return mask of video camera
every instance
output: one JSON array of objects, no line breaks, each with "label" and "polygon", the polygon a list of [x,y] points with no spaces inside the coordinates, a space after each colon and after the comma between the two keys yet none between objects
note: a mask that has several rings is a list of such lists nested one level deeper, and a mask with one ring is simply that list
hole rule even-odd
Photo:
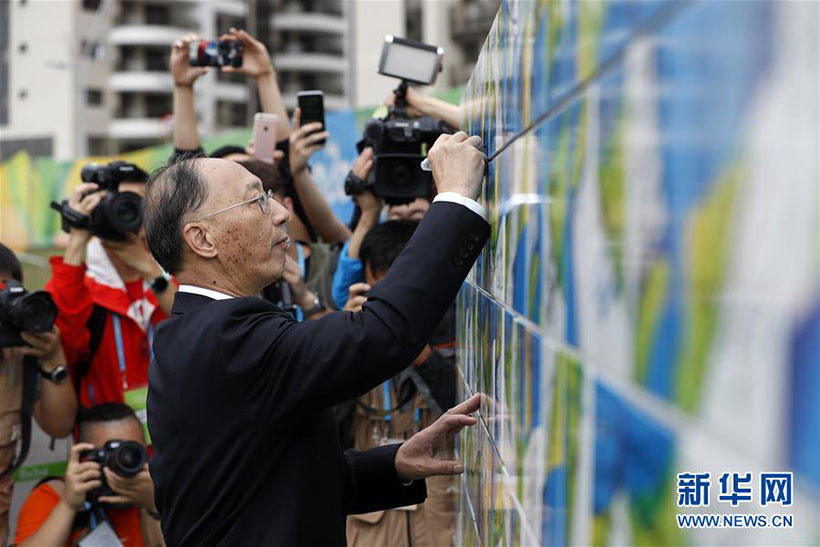
[{"label": "video camera", "polygon": [[38,333],[46,332],[51,330],[57,315],[57,308],[50,294],[45,291],[36,291],[29,293],[17,280],[10,280],[4,285],[0,282],[0,347],[11,347],[27,345],[19,335],[22,330]]},{"label": "video camera", "polygon": [[[110,440],[102,447],[80,453],[80,462],[86,462],[91,461],[99,463],[103,467],[107,467],[122,477],[134,477],[141,471],[148,458],[145,448],[137,442],[131,441]],[[116,495],[107,483],[104,472],[101,476],[102,483],[101,487],[88,493],[88,501],[93,501],[102,496],[112,496]]]},{"label": "video camera", "polygon": [[365,182],[350,174],[345,183],[346,195],[357,195],[369,190],[381,197],[389,204],[408,203],[418,197],[429,197],[432,184],[432,174],[421,169],[420,165],[428,150],[442,133],[453,133],[454,129],[443,121],[430,117],[408,118],[406,94],[408,82],[428,85],[434,82],[442,67],[443,48],[387,35],[385,39],[379,67],[379,74],[402,79],[395,91],[396,99],[395,104],[384,118],[369,120],[365,125],[362,139],[356,145],[360,153],[366,147],[372,147],[374,152],[374,166]]},{"label": "video camera", "polygon": [[120,182],[146,182],[149,175],[134,164],[122,161],[115,161],[106,165],[90,164],[83,167],[81,173],[82,182],[95,182],[101,190],[108,191],[89,217],[69,207],[67,199],[60,203],[53,201],[50,206],[61,213],[63,230],[68,233],[72,227],[90,230],[92,234],[102,239],[124,241],[127,234],[139,232],[142,222],[141,212],[142,198],[134,192],[119,192]]}]

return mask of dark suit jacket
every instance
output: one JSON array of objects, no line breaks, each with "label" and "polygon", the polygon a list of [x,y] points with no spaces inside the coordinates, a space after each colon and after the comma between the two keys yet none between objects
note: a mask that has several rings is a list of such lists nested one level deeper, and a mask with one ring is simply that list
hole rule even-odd
[{"label": "dark suit jacket", "polygon": [[419,353],[450,304],[488,236],[490,225],[466,207],[448,202],[434,202],[412,238],[383,281],[374,287],[360,313],[336,312],[314,321],[298,323],[270,302],[252,297],[216,300],[188,293],[176,293],[171,318],[160,324],[154,342],[155,359],[149,371],[148,419],[154,450],[150,465],[163,532],[169,545],[345,545],[345,514],[395,507],[423,501],[427,493],[423,480],[403,487],[394,467],[396,445],[363,452],[342,453],[329,409],[333,404],[361,395],[407,366]]}]

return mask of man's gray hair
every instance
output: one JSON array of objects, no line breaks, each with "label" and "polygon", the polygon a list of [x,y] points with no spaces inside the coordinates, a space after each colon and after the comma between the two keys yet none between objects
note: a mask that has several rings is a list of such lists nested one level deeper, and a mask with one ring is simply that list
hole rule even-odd
[{"label": "man's gray hair", "polygon": [[195,163],[195,159],[188,158],[172,162],[154,172],[147,183],[147,190],[143,208],[143,222],[150,251],[162,268],[172,275],[182,270],[184,242],[182,230],[188,214],[198,209],[204,202],[207,197],[207,187],[203,178]]}]

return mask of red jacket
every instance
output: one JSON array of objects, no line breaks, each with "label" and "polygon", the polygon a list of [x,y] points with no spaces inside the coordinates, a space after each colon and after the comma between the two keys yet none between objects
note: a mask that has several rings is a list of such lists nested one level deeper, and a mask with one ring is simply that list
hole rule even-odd
[{"label": "red jacket", "polygon": [[[75,376],[77,364],[89,357],[90,332],[87,324],[95,303],[106,310],[105,326],[100,344],[80,385],[79,402],[86,407],[105,402],[124,402],[123,390],[146,386],[148,382],[147,370],[151,359],[150,339],[157,323],[166,318],[148,284],[141,280],[126,284],[121,279],[99,244],[95,245],[89,245],[89,267],[64,264],[62,257],[51,257],[52,277],[45,287],[53,296],[59,311],[56,323],[60,329],[63,346],[69,366]],[[125,369],[125,374],[121,372],[115,324],[119,320]]]}]

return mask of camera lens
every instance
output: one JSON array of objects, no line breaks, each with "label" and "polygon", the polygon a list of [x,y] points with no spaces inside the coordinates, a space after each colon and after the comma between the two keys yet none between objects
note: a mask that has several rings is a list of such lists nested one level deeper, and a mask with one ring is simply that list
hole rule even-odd
[{"label": "camera lens", "polygon": [[141,196],[132,192],[117,192],[105,205],[105,215],[110,225],[116,232],[127,233],[138,231],[141,225]]},{"label": "camera lens", "polygon": [[56,318],[57,313],[57,309],[50,295],[44,291],[35,291],[19,298],[11,306],[10,314],[13,322],[24,330],[34,332],[44,332],[49,331],[52,327]]},{"label": "camera lens", "polygon": [[119,445],[114,451],[112,459],[112,468],[119,474],[123,476],[133,476],[139,473],[143,466],[147,461],[147,454],[144,448],[140,445],[132,441],[126,441]]},{"label": "camera lens", "polygon": [[84,182],[97,182],[97,174],[100,167],[96,164],[92,163],[84,166],[81,170],[81,180]]},{"label": "camera lens", "polygon": [[398,189],[406,189],[413,185],[415,181],[415,171],[411,165],[404,161],[396,161],[393,165],[391,171],[391,181],[393,186]]}]

